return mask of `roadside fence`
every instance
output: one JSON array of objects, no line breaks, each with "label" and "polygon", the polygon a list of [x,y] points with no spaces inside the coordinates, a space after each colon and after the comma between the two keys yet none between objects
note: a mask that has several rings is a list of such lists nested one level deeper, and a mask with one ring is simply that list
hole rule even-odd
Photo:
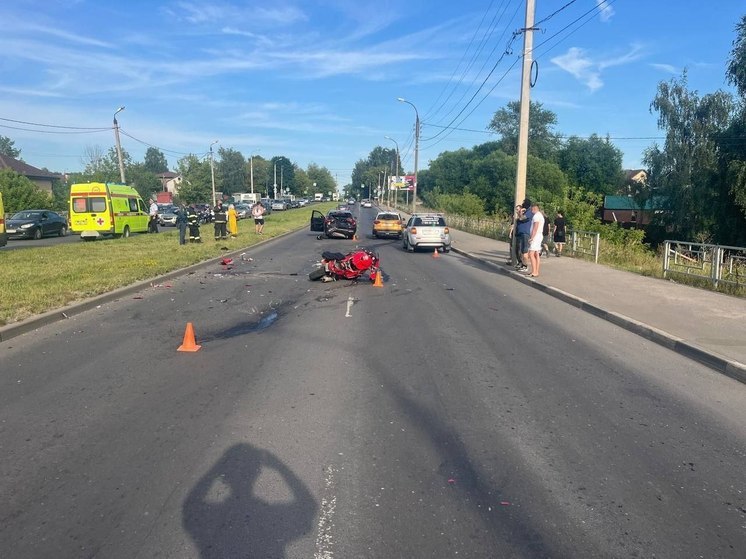
[{"label": "roadside fence", "polygon": [[593,258],[594,262],[598,264],[600,248],[600,234],[596,232],[592,232],[577,230],[568,230],[570,238],[569,248],[573,255],[578,255],[587,256]]},{"label": "roadside fence", "polygon": [[682,275],[711,282],[714,287],[724,284],[741,288],[746,286],[746,248],[668,240],[664,244],[664,253],[663,274],[666,279],[673,275]]}]

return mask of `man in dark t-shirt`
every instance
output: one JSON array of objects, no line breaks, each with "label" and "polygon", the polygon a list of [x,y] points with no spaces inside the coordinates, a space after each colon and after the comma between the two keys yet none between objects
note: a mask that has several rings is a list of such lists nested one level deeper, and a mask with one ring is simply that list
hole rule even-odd
[{"label": "man in dark t-shirt", "polygon": [[554,221],[553,239],[555,246],[555,253],[557,257],[560,257],[566,241],[566,222],[564,217],[562,211],[557,211],[557,215]]}]

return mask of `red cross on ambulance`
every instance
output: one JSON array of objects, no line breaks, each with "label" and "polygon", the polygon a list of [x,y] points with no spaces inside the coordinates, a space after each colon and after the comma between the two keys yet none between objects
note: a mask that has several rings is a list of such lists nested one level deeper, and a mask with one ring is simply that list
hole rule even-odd
[{"label": "red cross on ambulance", "polygon": [[96,221],[96,223],[100,226],[102,226],[104,222],[104,220],[103,219],[99,217]]}]

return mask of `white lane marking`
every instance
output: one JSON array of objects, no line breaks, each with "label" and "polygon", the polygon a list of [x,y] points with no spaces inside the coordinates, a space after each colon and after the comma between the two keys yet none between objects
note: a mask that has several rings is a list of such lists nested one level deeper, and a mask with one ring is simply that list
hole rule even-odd
[{"label": "white lane marking", "polygon": [[347,307],[345,317],[351,317],[350,311],[354,303],[354,300],[351,294],[350,296],[349,294],[347,302]]},{"label": "white lane marking", "polygon": [[332,548],[333,544],[331,530],[333,526],[333,520],[336,507],[336,502],[334,472],[334,468],[330,465],[326,470],[324,485],[324,492],[321,502],[321,507],[316,540],[316,550],[314,555],[314,559],[333,559],[333,552]]}]

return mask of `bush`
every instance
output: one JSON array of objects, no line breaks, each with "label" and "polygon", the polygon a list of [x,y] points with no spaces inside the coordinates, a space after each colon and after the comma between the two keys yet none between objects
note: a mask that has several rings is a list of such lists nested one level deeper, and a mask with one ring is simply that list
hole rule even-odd
[{"label": "bush", "polygon": [[51,208],[53,204],[53,199],[49,194],[43,191],[34,183],[28,178],[9,169],[2,169],[0,172],[0,191],[3,197],[5,211],[10,214],[27,209],[42,208]]}]

